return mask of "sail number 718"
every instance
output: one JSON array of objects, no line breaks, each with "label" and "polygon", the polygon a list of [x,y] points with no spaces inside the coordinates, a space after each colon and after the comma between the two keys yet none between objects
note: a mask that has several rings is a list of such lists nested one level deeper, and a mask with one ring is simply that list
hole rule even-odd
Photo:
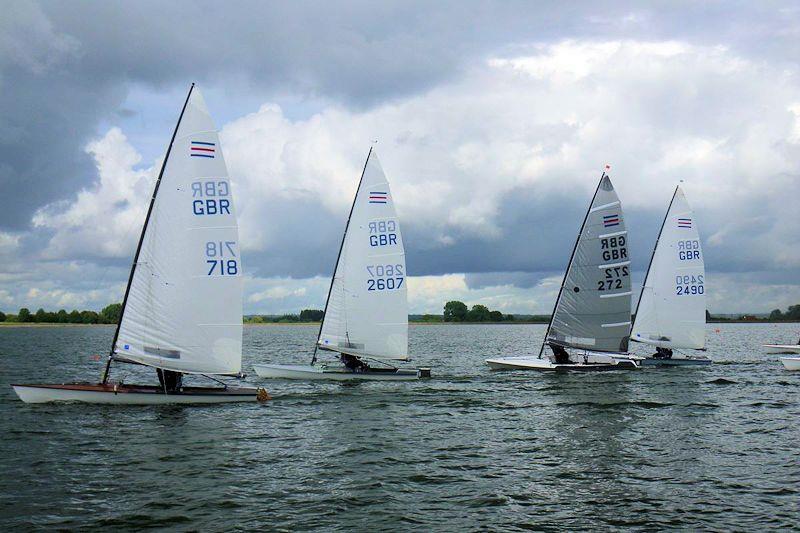
[{"label": "sail number 718", "polygon": [[209,269],[206,275],[211,276],[217,275],[222,276],[231,276],[238,275],[239,271],[236,250],[236,241],[208,241],[205,245],[205,254],[208,259],[206,261]]}]

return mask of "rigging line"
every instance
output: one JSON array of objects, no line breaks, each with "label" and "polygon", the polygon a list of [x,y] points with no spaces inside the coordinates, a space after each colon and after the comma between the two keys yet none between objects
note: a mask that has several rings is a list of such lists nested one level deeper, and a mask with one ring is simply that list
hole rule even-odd
[{"label": "rigging line", "polygon": [[225,389],[229,388],[228,387],[227,383],[223,381],[212,377],[206,374],[200,374],[200,375],[218,383],[222,384]]},{"label": "rigging line", "polygon": [[179,117],[174,130],[157,179],[155,185],[142,230],[134,257],[128,281],[121,308],[119,321],[112,341],[107,363],[102,382],[104,384],[107,382],[123,318],[134,275],[148,225],[153,212],[154,205],[167,163],[169,159],[174,142],[187,106],[195,85],[193,82],[187,94],[187,95]]},{"label": "rigging line", "polygon": [[331,280],[323,314],[321,321],[317,339],[315,343],[311,364],[313,366],[316,362],[319,343],[329,304],[332,291],[336,277],[336,272],[338,268],[351,218],[355,207],[369,160],[373,150],[371,146],[364,164],[359,182],[348,217],[345,227],[335,265]]}]

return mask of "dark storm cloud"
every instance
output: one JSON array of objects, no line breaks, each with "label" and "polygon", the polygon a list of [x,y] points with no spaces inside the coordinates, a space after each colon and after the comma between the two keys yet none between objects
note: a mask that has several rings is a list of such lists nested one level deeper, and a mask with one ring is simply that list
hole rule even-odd
[{"label": "dark storm cloud", "polygon": [[[424,228],[412,225],[404,227],[404,239],[406,243],[408,269],[416,275],[432,275],[462,272],[474,273],[466,279],[471,289],[506,283],[510,283],[523,288],[534,286],[540,279],[552,275],[564,272],[591,198],[557,193],[544,194],[535,188],[515,189],[503,197],[496,224],[501,234],[500,238],[483,238],[472,235],[459,235],[454,245],[438,245],[431,240]],[[646,268],[652,244],[661,221],[658,214],[626,208],[626,223],[629,229],[630,241],[629,248],[634,268]]]},{"label": "dark storm cloud", "polygon": [[6,2],[0,26],[0,198],[0,229],[24,229],[36,208],[65,197],[95,178],[90,159],[81,149],[102,121],[128,112],[120,108],[131,84],[142,84],[158,90],[185,85],[190,80],[223,87],[242,82],[265,100],[277,92],[338,102],[351,107],[364,107],[429,88],[447,79],[477,57],[512,49],[517,44],[583,37],[662,39],[688,38],[702,43],[729,45],[741,53],[794,61],[798,38],[797,27],[798,9],[791,4],[672,3],[659,7],[613,2],[587,2],[577,6],[554,2],[235,2]]}]

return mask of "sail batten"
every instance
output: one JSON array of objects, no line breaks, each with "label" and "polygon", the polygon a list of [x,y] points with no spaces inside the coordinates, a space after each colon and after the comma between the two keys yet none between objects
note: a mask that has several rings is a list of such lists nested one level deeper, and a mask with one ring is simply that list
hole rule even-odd
[{"label": "sail batten", "polygon": [[364,357],[388,360],[408,360],[408,325],[407,282],[403,241],[390,187],[375,153],[372,149],[366,161],[352,207],[332,281],[317,343],[318,348]]},{"label": "sail batten", "polygon": [[705,349],[705,334],[706,302],[704,286],[705,276],[703,255],[696,220],[681,187],[676,187],[656,242],[637,306],[632,333],[632,340],[664,348],[695,349]]},{"label": "sail batten", "polygon": [[544,342],[564,347],[614,353],[626,352],[628,348],[628,337],[631,315],[630,262],[627,247],[627,234],[621,204],[608,175],[603,173],[583,223],[565,274],[564,279]]},{"label": "sail batten", "polygon": [[194,86],[188,96],[159,176],[133,268],[113,349],[115,358],[184,373],[235,375],[241,372],[242,304],[242,270],[236,217],[229,179],[217,132],[200,93]]}]

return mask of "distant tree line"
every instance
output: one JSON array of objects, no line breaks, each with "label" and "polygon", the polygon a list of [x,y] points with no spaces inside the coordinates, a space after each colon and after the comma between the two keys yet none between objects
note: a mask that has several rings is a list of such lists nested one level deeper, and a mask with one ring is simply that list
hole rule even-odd
[{"label": "distant tree line", "polygon": [[98,313],[94,311],[88,310],[79,311],[74,310],[67,312],[64,308],[56,312],[46,311],[41,307],[33,314],[28,308],[22,307],[16,315],[0,312],[0,322],[27,323],[82,324],[115,324],[119,322],[120,315],[122,307],[120,303],[115,303],[107,306]]},{"label": "distant tree line", "polygon": [[505,316],[502,312],[489,310],[486,306],[478,304],[474,305],[469,309],[466,304],[460,301],[450,301],[445,304],[442,319],[445,322],[496,322],[515,321],[514,315],[509,314]]},{"label": "distant tree line", "polygon": [[800,304],[796,305],[789,306],[785,313],[778,309],[773,310],[769,315],[769,319],[778,321],[782,320],[791,321],[796,321],[800,320]]},{"label": "distant tree line", "polygon": [[298,314],[286,314],[278,316],[266,315],[248,315],[244,317],[244,323],[252,324],[265,323],[303,323],[318,322],[322,320],[324,314],[324,310],[304,309]]}]

